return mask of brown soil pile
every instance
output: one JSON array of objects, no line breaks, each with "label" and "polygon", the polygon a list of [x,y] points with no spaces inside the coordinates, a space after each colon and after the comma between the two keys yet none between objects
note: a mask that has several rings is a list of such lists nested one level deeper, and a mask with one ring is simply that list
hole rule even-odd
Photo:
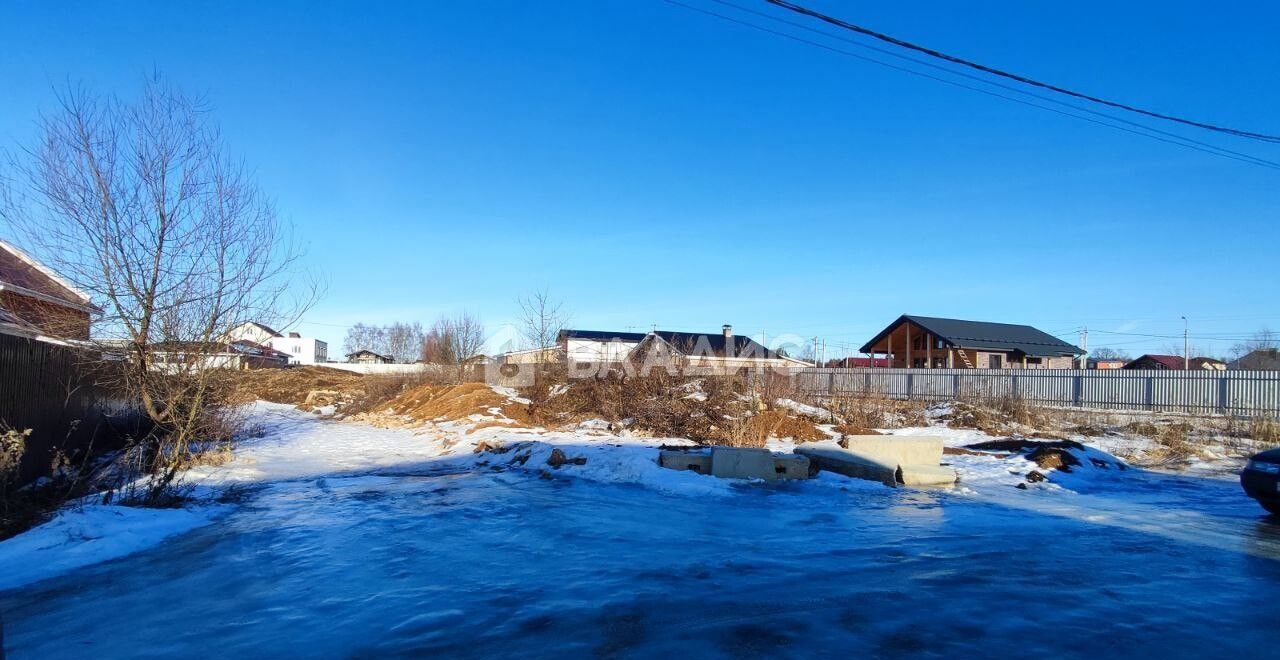
[{"label": "brown soil pile", "polygon": [[363,393],[365,377],[361,374],[319,366],[300,366],[280,369],[263,369],[235,372],[233,400],[241,402],[259,400],[301,406],[326,405],[342,402]]},{"label": "brown soil pile", "polygon": [[526,406],[513,402],[497,393],[485,383],[464,383],[456,385],[423,385],[406,390],[386,403],[383,407],[395,414],[407,416],[417,421],[455,421],[477,414],[489,416],[504,416],[520,423],[531,423]]}]

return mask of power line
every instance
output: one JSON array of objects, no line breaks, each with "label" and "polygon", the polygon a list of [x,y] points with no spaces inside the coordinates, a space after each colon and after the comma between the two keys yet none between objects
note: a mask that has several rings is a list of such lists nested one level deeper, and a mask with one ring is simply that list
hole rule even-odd
[{"label": "power line", "polygon": [[830,16],[784,0],[764,0],[768,3],[799,14],[811,17],[826,23],[936,58],[1032,86],[1102,105],[1150,117],[1231,135],[1268,142],[1280,142],[1280,137],[1211,124],[1156,112],[1078,92],[968,60],[900,39]]},{"label": "power line", "polygon": [[[1274,169],[1280,169],[1280,163],[1219,147],[1104,114],[1048,99],[1021,90],[1011,89],[1018,93],[1097,115],[1106,119],[1097,119],[992,91],[890,63],[792,34],[773,29],[707,9],[687,4],[678,0],[662,0],[666,3],[734,23],[746,27],[902,72],[997,98],[1032,107],[1158,141],[1238,161]],[[994,82],[977,79],[983,83],[1009,89]],[[1118,125],[1112,122],[1130,123],[1134,128]],[[942,69],[953,75],[965,75],[959,72]],[[818,32],[834,39],[839,37]],[[720,2],[730,6],[738,7],[729,3]]]},{"label": "power line", "polygon": [[963,78],[1106,119],[1123,123],[1139,129],[1200,146],[1218,152],[1222,155],[1230,154],[1261,165],[1277,167],[1280,163],[1215,145],[1111,115],[1086,107],[1075,105],[1054,97],[1037,94],[1031,91],[954,69],[887,49],[864,43],[858,40],[830,33],[804,24],[738,5],[727,0],[711,0],[712,2],[779,23],[875,52]]}]

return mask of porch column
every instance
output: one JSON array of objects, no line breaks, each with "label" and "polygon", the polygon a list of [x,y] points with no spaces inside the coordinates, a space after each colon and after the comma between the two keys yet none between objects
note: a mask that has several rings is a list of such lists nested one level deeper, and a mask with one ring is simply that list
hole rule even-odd
[{"label": "porch column", "polygon": [[892,330],[888,336],[887,352],[886,355],[887,359],[887,363],[890,368],[894,366],[892,361],[893,349],[892,339],[893,335]]},{"label": "porch column", "polygon": [[926,368],[932,368],[932,345],[933,341],[931,333],[926,333]]},{"label": "porch column", "polygon": [[906,358],[905,365],[908,369],[912,367],[912,349],[910,325],[909,323],[905,324],[906,340],[906,353],[905,351]]}]

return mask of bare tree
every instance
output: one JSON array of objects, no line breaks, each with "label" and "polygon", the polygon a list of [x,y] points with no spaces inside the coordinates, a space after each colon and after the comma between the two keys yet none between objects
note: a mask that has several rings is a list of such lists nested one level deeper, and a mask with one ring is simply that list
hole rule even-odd
[{"label": "bare tree", "polygon": [[371,350],[375,352],[383,353],[385,349],[385,331],[382,327],[359,323],[348,328],[344,341],[344,351],[347,355],[363,350]]},{"label": "bare tree", "polygon": [[245,165],[229,157],[202,103],[157,78],[149,79],[138,99],[96,96],[76,87],[60,94],[57,110],[40,117],[38,140],[9,159],[15,176],[0,214],[16,233],[105,310],[94,335],[119,357],[114,383],[138,403],[155,424],[155,431],[138,441],[137,456],[153,475],[146,496],[153,498],[165,492],[179,470],[212,441],[230,440],[219,357],[226,354],[225,333],[247,320],[286,325],[314,299],[314,286],[300,299],[289,300],[289,276],[299,253]]},{"label": "bare tree", "polygon": [[421,359],[425,362],[432,364],[458,366],[457,375],[461,377],[463,369],[467,362],[479,354],[485,341],[483,325],[478,317],[466,312],[454,318],[440,317],[425,334],[422,344]]},{"label": "bare tree", "polygon": [[367,350],[392,358],[395,362],[404,363],[412,362],[419,357],[424,340],[424,334],[420,323],[395,322],[386,326],[378,326],[361,323],[357,323],[349,328],[344,340],[344,349],[347,354]]},{"label": "bare tree", "polygon": [[424,335],[420,322],[408,323],[395,322],[384,329],[385,344],[382,353],[401,363],[410,363],[419,357]]},{"label": "bare tree", "polygon": [[1231,346],[1230,355],[1232,359],[1237,359],[1258,350],[1269,351],[1280,350],[1280,335],[1264,327],[1246,340]]},{"label": "bare tree", "polygon": [[522,335],[529,348],[545,348],[555,345],[559,333],[568,323],[568,316],[563,310],[563,303],[551,297],[547,289],[542,289],[518,300],[521,310],[520,326]]},{"label": "bare tree", "polygon": [[1104,360],[1126,360],[1130,359],[1128,353],[1124,351],[1106,347],[1099,347],[1090,352],[1090,358]]}]

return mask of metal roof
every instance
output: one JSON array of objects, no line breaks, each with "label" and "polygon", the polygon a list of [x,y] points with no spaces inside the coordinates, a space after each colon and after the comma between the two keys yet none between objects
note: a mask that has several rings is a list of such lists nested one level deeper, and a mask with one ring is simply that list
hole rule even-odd
[{"label": "metal roof", "polygon": [[957,348],[1013,352],[1018,352],[1031,357],[1051,357],[1084,354],[1082,349],[1028,325],[975,321],[906,315],[902,315],[861,348],[861,352],[868,353],[894,329],[904,322],[909,322]]},{"label": "metal roof", "polygon": [[568,338],[598,341],[612,341],[633,342],[637,343],[643,340],[648,333],[617,332],[609,331],[599,331],[566,329],[559,332],[559,339],[564,339]]}]

